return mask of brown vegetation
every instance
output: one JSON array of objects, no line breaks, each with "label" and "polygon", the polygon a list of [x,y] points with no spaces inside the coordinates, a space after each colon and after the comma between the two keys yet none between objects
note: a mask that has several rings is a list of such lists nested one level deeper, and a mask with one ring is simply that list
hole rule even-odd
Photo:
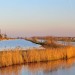
[{"label": "brown vegetation", "polygon": [[47,61],[49,61],[61,59],[67,59],[73,57],[75,57],[75,47],[65,47],[63,48],[54,48],[43,50],[37,50],[39,49],[31,50],[25,50],[27,51],[21,50],[17,50],[11,51],[13,50],[7,51],[1,51],[0,54],[0,67],[3,67],[13,65],[26,63],[33,62]]},{"label": "brown vegetation", "polygon": [[33,37],[31,38],[26,38],[25,40],[31,41],[32,42],[36,44],[38,44],[45,48],[53,48],[64,47],[66,45],[62,44],[58,44],[56,39],[55,41],[55,38],[51,37],[44,37],[41,39],[37,37]]}]

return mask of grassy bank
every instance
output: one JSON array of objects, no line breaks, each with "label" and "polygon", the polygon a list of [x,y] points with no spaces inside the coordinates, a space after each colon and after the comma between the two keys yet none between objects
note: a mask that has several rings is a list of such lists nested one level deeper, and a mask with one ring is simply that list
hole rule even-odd
[{"label": "grassy bank", "polygon": [[67,59],[73,57],[75,57],[75,47],[65,47],[63,48],[54,48],[43,50],[33,49],[35,50],[25,50],[27,51],[21,50],[17,50],[11,51],[13,50],[7,51],[1,51],[0,54],[0,67],[4,67],[12,65],[23,64],[31,62],[35,62],[48,61],[56,60],[61,59]]}]

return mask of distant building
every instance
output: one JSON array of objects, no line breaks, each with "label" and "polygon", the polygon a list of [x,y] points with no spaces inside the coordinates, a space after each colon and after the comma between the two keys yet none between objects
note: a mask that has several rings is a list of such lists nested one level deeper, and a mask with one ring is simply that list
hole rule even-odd
[{"label": "distant building", "polygon": [[0,30],[0,38],[2,38],[1,29]]},{"label": "distant building", "polygon": [[6,34],[2,34],[1,32],[1,28],[0,31],[0,39],[5,38],[7,38],[7,35]]},{"label": "distant building", "polygon": [[0,38],[2,38],[2,35],[0,33]]}]

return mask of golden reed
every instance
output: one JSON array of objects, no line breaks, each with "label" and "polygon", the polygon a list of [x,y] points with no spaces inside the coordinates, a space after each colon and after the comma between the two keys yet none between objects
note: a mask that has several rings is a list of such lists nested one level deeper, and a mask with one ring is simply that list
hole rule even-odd
[{"label": "golden reed", "polygon": [[35,62],[48,61],[56,60],[61,59],[67,59],[73,57],[75,57],[75,47],[66,47],[62,48],[55,48],[40,50],[36,49],[32,50],[24,50],[26,51],[22,50],[16,50],[4,51],[0,51],[0,67],[4,67],[14,65],[27,63],[31,62]]}]

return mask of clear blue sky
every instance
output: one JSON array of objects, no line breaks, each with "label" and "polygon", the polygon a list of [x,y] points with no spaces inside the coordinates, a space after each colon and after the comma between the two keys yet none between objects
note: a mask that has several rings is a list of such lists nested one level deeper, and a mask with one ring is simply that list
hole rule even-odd
[{"label": "clear blue sky", "polygon": [[61,36],[75,36],[75,0],[0,0],[0,27],[3,33],[7,32],[8,36],[27,36],[42,35],[46,35]]}]

